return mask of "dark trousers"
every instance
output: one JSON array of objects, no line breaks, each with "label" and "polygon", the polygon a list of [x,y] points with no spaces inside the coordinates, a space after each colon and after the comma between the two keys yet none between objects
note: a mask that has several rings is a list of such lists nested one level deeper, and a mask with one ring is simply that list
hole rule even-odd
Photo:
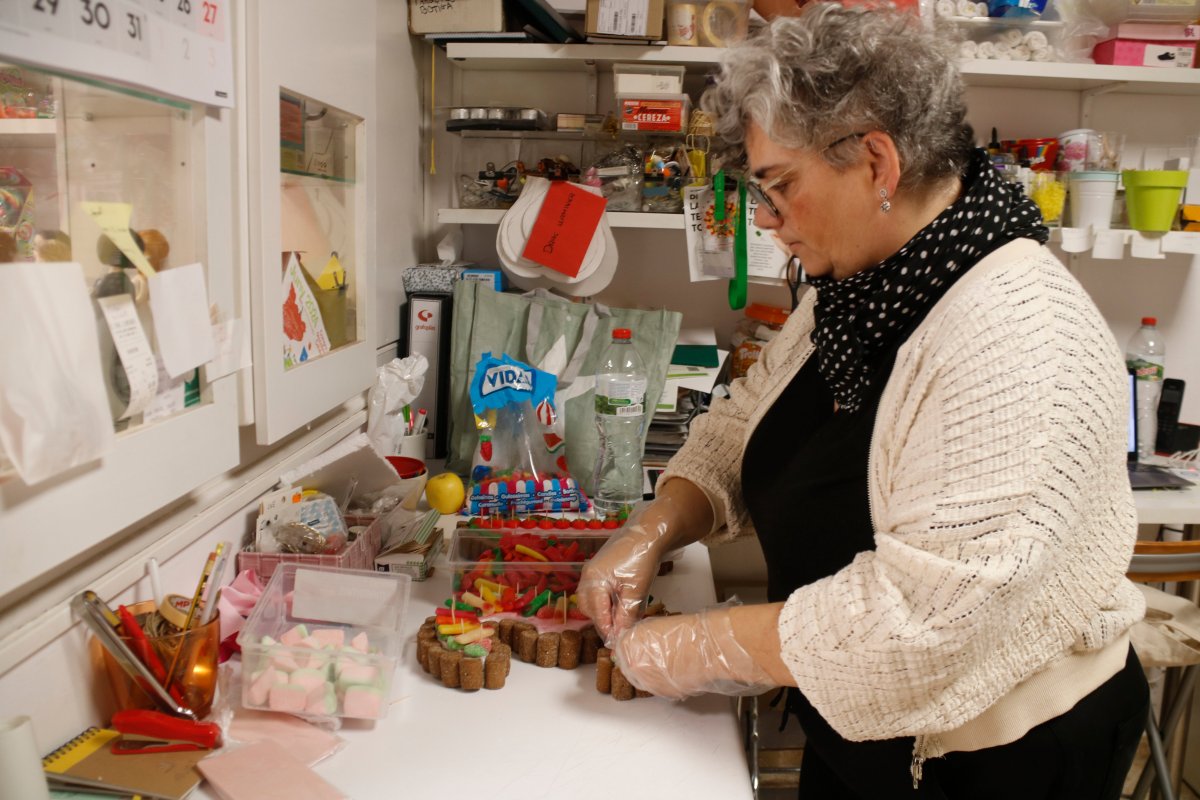
[{"label": "dark trousers", "polygon": [[801,696],[797,710],[807,737],[801,772],[799,796],[802,800],[889,800],[893,798],[925,798],[947,800],[1118,800],[1140,739],[1148,711],[1149,691],[1140,665],[1131,647],[1125,667],[1067,712],[1030,730],[1023,738],[1008,744],[971,752],[957,752],[926,761],[919,788],[914,791],[910,772],[913,738],[851,743],[841,737],[816,715],[802,712],[807,703]]}]

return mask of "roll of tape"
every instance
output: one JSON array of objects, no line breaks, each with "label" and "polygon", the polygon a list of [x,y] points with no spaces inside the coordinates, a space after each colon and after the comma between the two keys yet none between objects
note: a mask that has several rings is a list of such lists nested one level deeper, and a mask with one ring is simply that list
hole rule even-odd
[{"label": "roll of tape", "polygon": [[938,17],[951,17],[956,15],[956,8],[954,0],[937,0],[935,7],[935,12]]},{"label": "roll of tape", "polygon": [[1030,31],[1023,36],[1023,43],[1032,51],[1042,49],[1048,47],[1048,40],[1045,34],[1040,31]]},{"label": "roll of tape", "polygon": [[188,610],[191,604],[191,598],[177,594],[167,594],[159,605],[159,613],[166,622],[175,627],[182,629],[186,621]]},{"label": "roll of tape", "polygon": [[966,59],[974,59],[978,57],[978,46],[976,42],[969,40],[967,40],[960,43],[960,57]]},{"label": "roll of tape", "polygon": [[697,6],[689,3],[668,4],[668,44],[676,46],[699,46],[699,33],[697,23]]},{"label": "roll of tape", "polygon": [[1031,50],[1027,47],[1023,45],[1017,45],[1010,50],[1012,60],[1017,61],[1031,61]]},{"label": "roll of tape", "polygon": [[1023,43],[1024,37],[1021,31],[1015,28],[1010,28],[1003,31],[999,36],[999,40],[1010,47],[1015,47]]},{"label": "roll of tape", "polygon": [[747,30],[747,18],[744,12],[746,6],[727,0],[714,0],[705,5],[701,13],[700,22],[700,29],[706,44],[717,47],[725,47],[744,38]]}]

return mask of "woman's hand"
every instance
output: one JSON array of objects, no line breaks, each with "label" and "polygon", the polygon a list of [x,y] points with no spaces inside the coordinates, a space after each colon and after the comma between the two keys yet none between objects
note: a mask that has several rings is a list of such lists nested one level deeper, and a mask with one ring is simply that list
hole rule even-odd
[{"label": "woman's hand", "polygon": [[744,647],[735,634],[735,627],[743,623],[734,614],[749,611],[752,615],[744,635],[755,638],[760,616],[769,615],[778,618],[778,606],[726,607],[707,609],[701,613],[647,618],[619,634],[614,651],[615,661],[627,679],[636,687],[658,696],[679,699],[705,693],[732,695],[755,695],[775,686],[792,682],[778,655],[778,638],[774,655],[768,655],[765,660],[777,662],[764,666],[750,653],[758,647]]},{"label": "woman's hand", "polygon": [[592,620],[607,646],[611,646],[617,635],[638,620],[643,612],[650,585],[657,572],[661,558],[665,551],[666,523],[646,520],[645,505],[639,505],[624,526],[584,565],[576,592],[578,606]]},{"label": "woman's hand", "polygon": [[658,483],[656,499],[651,503],[638,505],[625,524],[583,568],[579,585],[576,592],[580,609],[590,617],[607,646],[611,647],[618,634],[638,620],[644,611],[645,602],[662,557],[671,550],[698,540],[712,529],[714,517],[708,497],[696,485],[682,478],[672,478]]}]

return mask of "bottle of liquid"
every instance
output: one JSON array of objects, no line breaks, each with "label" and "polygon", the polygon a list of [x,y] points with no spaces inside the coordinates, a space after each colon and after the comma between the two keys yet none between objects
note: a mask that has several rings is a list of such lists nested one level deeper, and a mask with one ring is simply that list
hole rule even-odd
[{"label": "bottle of liquid", "polygon": [[642,498],[643,477],[642,466],[642,435],[646,416],[645,409],[647,378],[645,367],[632,342],[630,329],[618,328],[613,330],[611,342],[604,352],[597,368],[595,391],[595,417],[599,441],[599,447],[593,479],[594,502],[598,512],[607,515],[616,515]]},{"label": "bottle of liquid", "polygon": [[1130,339],[1126,348],[1126,364],[1137,376],[1137,447],[1139,460],[1153,454],[1155,449],[1157,422],[1157,410],[1165,368],[1165,342],[1156,326],[1158,321],[1153,317],[1143,317],[1139,328]]}]

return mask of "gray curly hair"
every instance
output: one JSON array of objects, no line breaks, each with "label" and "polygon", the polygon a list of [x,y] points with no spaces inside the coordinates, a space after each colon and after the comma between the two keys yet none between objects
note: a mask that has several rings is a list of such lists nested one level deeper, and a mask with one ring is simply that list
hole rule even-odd
[{"label": "gray curly hair", "polygon": [[700,107],[714,118],[719,154],[743,162],[746,126],[753,121],[775,142],[788,147],[821,149],[828,163],[838,168],[850,165],[862,146],[860,138],[847,139],[845,145],[825,149],[846,135],[872,130],[887,131],[897,146],[901,164],[900,186],[915,190],[964,171],[974,144],[974,133],[965,120],[966,108],[962,81],[957,66],[957,41],[943,32],[926,29],[914,16],[889,9],[846,8],[832,3],[811,4],[798,18],[780,18],[726,53],[716,84],[702,98]]}]

